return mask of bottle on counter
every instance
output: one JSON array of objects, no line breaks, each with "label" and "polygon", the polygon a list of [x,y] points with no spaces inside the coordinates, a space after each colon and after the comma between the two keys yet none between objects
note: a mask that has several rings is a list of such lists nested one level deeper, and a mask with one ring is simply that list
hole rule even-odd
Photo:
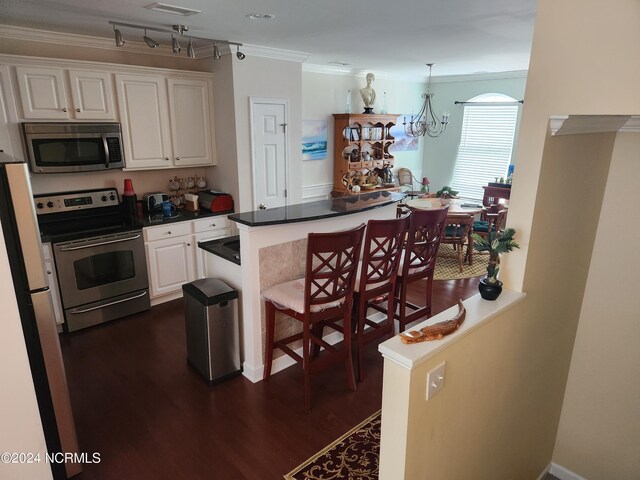
[{"label": "bottle on counter", "polygon": [[122,206],[123,216],[126,222],[133,225],[136,221],[137,213],[137,197],[133,189],[132,183],[132,179],[124,179],[124,190],[122,198]]}]

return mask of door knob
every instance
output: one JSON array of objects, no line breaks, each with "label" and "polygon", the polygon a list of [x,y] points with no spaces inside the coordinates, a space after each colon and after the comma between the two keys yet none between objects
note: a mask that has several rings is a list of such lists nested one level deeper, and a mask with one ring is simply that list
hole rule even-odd
[{"label": "door knob", "polygon": [[265,210],[267,208],[265,204],[264,203],[260,203],[258,208],[261,210]]}]

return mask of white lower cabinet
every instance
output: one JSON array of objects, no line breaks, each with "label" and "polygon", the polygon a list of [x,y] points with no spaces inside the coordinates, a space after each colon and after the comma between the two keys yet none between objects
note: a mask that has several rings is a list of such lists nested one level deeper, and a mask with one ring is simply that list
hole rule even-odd
[{"label": "white lower cabinet", "polygon": [[225,217],[208,217],[204,219],[187,221],[159,226],[145,228],[144,233],[149,279],[150,297],[155,304],[181,297],[183,284],[207,276],[212,276],[211,272],[206,271],[205,251],[198,248],[197,241],[206,241],[230,235],[229,220]]}]

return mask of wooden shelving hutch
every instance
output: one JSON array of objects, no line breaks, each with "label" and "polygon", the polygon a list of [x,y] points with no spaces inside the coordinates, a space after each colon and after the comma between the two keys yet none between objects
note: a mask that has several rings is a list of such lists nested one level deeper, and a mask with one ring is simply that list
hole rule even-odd
[{"label": "wooden shelving hutch", "polygon": [[[343,181],[345,178],[360,175],[368,175],[376,169],[383,169],[386,165],[393,169],[394,163],[394,158],[389,151],[389,147],[396,141],[389,131],[396,124],[397,114],[334,114],[334,195],[348,194],[353,193]],[[383,188],[379,187],[375,190],[396,190],[397,187]],[[353,152],[357,150],[357,154]]]}]

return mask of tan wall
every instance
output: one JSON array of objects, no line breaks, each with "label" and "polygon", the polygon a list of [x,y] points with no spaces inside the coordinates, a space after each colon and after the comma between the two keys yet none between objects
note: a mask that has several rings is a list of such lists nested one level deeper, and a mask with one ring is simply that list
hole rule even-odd
[{"label": "tan wall", "polygon": [[[409,393],[403,395],[396,378],[390,378],[386,369],[383,399],[383,437],[390,430],[389,444],[393,451],[407,436],[406,458],[401,451],[383,455],[380,478],[384,480],[428,478],[432,480],[477,479],[535,479],[551,460],[574,338],[614,139],[613,133],[548,138],[545,147],[536,214],[533,223],[534,238],[527,267],[527,297],[523,302],[412,371]],[[446,360],[446,383],[442,392],[429,402],[424,400],[427,371]],[[579,190],[562,187],[575,172],[581,185]],[[405,468],[405,477],[395,476]]]},{"label": "tan wall", "polygon": [[638,343],[640,336],[639,308],[636,296],[640,290],[640,256],[634,246],[636,238],[640,238],[640,224],[632,210],[637,198],[640,175],[640,134],[620,133],[616,140],[582,306],[553,459],[557,463],[590,480],[620,480],[638,478],[640,469],[640,350]]},{"label": "tan wall", "polygon": [[[522,249],[506,256],[501,275],[507,286],[529,294],[522,303],[443,352],[415,371],[411,378],[410,394],[384,394],[383,427],[395,424],[399,443],[406,434],[408,445],[405,458],[382,453],[381,480],[399,478],[394,472],[405,472],[405,479],[453,480],[458,479],[535,479],[552,459],[578,319],[587,321],[586,330],[594,328],[592,318],[579,317],[595,238],[600,212],[615,137],[611,134],[547,138],[549,115],[559,114],[640,114],[640,61],[640,45],[636,40],[640,25],[640,3],[635,0],[619,0],[605,7],[597,0],[539,0],[538,11],[516,160],[517,166],[508,220],[517,230]],[[637,390],[622,383],[613,383],[609,395],[589,401],[587,411],[580,410],[561,422],[569,428],[558,437],[557,458],[573,462],[565,467],[589,466],[601,459],[585,447],[593,431],[573,430],[570,425],[606,410],[627,406]],[[587,395],[586,377],[589,364],[581,365],[595,334],[583,345],[579,337],[569,386],[566,411],[573,409],[580,394]],[[619,417],[614,423],[598,422],[602,436],[609,441],[608,449],[599,449],[597,453],[610,456],[603,464],[620,461],[610,450],[638,445],[638,430],[617,432]],[[637,383],[639,367],[636,354],[602,333],[600,354],[616,349],[616,371],[621,363],[635,365],[635,369],[623,371],[624,378]],[[441,393],[430,402],[424,402],[425,372],[443,360],[447,361],[447,382]],[[617,295],[612,301],[601,300],[608,323],[601,329],[617,328],[635,334],[626,315],[627,303],[619,304]],[[601,261],[597,243],[593,274],[600,282],[621,285],[617,266]],[[619,414],[630,422],[636,409]],[[637,471],[626,472],[624,478],[637,478]],[[574,440],[579,447],[566,456]],[[385,389],[396,381],[385,377]],[[636,200],[627,196],[622,201],[630,205]],[[588,386],[593,387],[597,380],[592,377]]]}]

